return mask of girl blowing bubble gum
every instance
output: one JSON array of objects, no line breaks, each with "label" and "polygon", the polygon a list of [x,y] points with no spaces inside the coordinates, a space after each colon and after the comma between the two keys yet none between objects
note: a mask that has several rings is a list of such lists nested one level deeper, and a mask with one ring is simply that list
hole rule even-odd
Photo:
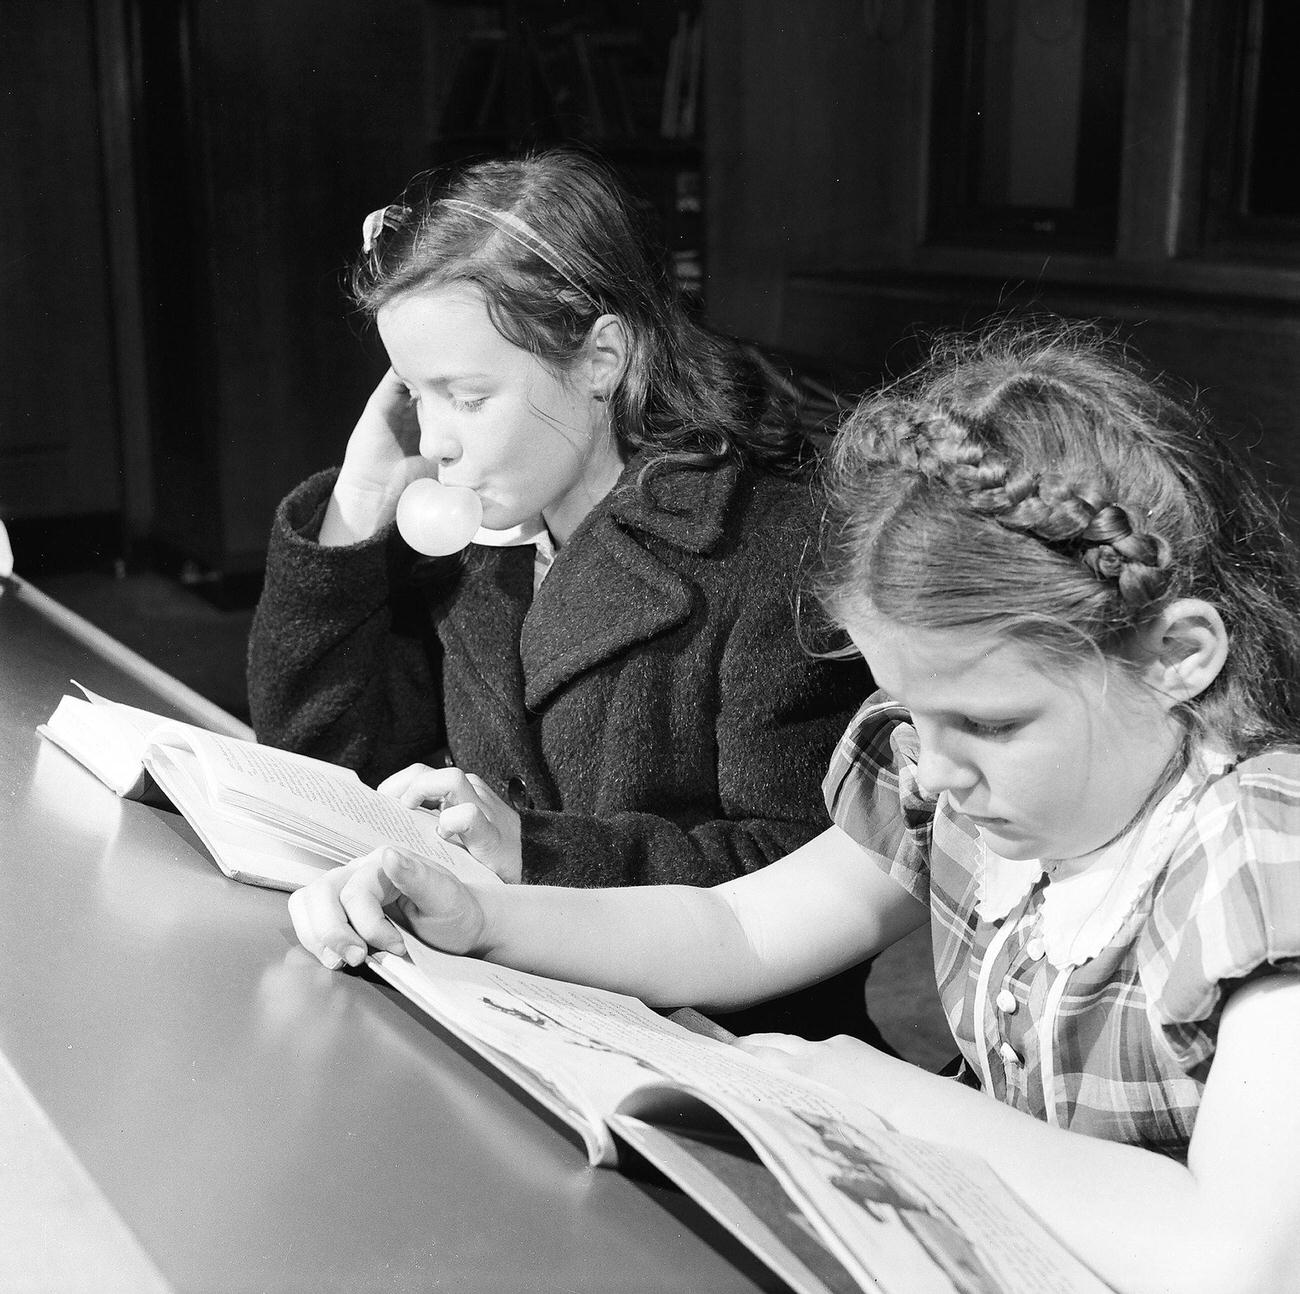
[{"label": "girl blowing bubble gum", "polygon": [[[557,150],[430,178],[366,220],[352,296],[376,324],[390,363],[351,435],[341,468],[304,482],[278,510],[250,646],[249,699],[259,740],[347,765],[408,803],[441,807],[441,824],[507,880],[583,886],[662,883],[714,884],[758,869],[798,848],[830,824],[819,788],[828,756],[870,680],[860,661],[820,659],[806,650],[795,618],[800,566],[814,547],[823,505],[790,389],[747,351],[689,319],[637,226],[628,197],[604,168],[582,153]],[[865,1014],[863,969],[772,1011],[826,1035],[850,1012],[862,1037],[876,1037]]]},{"label": "girl blowing bubble gum", "polygon": [[1300,1100],[1300,750],[1296,749],[1300,567],[1275,510],[1199,420],[1082,332],[1002,332],[940,351],[925,372],[863,403],[837,437],[823,599],[867,659],[880,686],[849,725],[823,785],[835,825],[782,862],[712,888],[665,887],[586,892],[547,887],[468,889],[431,863],[389,852],[361,859],[290,899],[299,939],[328,966],[357,960],[361,942],[399,950],[402,936],[383,911],[392,902],[415,934],[445,949],[636,994],[659,1006],[730,1007],[813,980],[870,955],[929,919],[938,987],[963,1061],[982,1091],[919,1070],[848,1037],[815,1043],[773,1034],[741,1040],[758,1057],[858,1092],[901,1130],[974,1150],[1104,1279],[1121,1291],[1280,1291],[1300,1289]]}]

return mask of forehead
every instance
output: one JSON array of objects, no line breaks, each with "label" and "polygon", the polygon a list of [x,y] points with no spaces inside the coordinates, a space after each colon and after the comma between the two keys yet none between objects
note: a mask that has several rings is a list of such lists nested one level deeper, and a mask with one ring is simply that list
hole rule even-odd
[{"label": "forehead", "polygon": [[470,284],[451,284],[402,294],[379,308],[375,321],[396,372],[409,379],[432,371],[450,373],[524,365],[533,357],[503,337],[492,322],[481,292]]},{"label": "forehead", "polygon": [[[913,627],[878,618],[850,626],[850,635],[868,663],[878,686],[913,711],[964,711],[980,706],[1022,704],[1045,700],[1068,685],[1059,670],[1048,669],[1040,654],[1016,639],[965,628],[941,629]],[[1098,667],[1081,659],[1074,685]]]}]

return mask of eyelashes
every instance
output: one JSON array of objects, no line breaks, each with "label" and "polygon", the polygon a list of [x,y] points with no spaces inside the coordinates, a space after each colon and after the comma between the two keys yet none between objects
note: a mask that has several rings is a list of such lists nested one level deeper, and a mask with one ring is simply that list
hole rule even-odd
[{"label": "eyelashes", "polygon": [[993,739],[1008,736],[1017,729],[1018,724],[1013,721],[1009,721],[997,723],[983,723],[972,720],[966,720],[963,725],[966,731],[972,735],[980,737]]},{"label": "eyelashes", "polygon": [[[484,396],[464,399],[450,394],[447,398],[453,409],[458,412],[472,413],[482,409],[488,397]],[[421,401],[419,393],[407,387],[406,392],[407,403],[409,407],[417,407]]]}]

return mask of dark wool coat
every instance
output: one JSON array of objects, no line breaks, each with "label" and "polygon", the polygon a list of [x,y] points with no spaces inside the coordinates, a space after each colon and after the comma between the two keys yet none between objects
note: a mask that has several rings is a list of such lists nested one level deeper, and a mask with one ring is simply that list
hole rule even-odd
[{"label": "dark wool coat", "polygon": [[533,548],[470,548],[467,558],[416,560],[393,532],[353,547],[333,548],[313,543],[334,478],[330,472],[310,479],[283,502],[275,520],[263,593],[251,634],[249,683],[253,723],[260,740],[352,766],[372,783],[447,746],[456,765],[479,775],[521,810],[525,881],[581,886],[673,882],[708,885],[751,871],[789,852],[829,825],[819,786],[836,742],[871,683],[862,662],[827,662],[807,654],[795,625],[796,583],[815,544],[820,505],[809,482],[725,468],[706,472],[678,469],[650,479],[649,497],[635,486],[635,462],[559,553],[535,600],[532,591]]},{"label": "dark wool coat", "polygon": [[[416,558],[392,529],[357,546],[323,547],[315,542],[335,473],[313,476],[284,500],[274,520],[264,589],[250,637],[249,688],[253,721],[259,740],[351,766],[372,783],[414,762],[431,763],[444,746],[457,766],[479,775],[521,810],[524,881],[579,886],[667,883],[709,885],[757,869],[793,850],[830,825],[819,786],[837,740],[873,684],[862,661],[829,661],[809,655],[796,628],[797,584],[815,548],[821,503],[811,482],[725,467],[709,471],[666,469],[640,490],[636,459],[560,551],[534,599],[533,548],[483,548],[439,561]],[[879,1042],[865,1011],[861,966],[826,984],[728,1019],[736,1029],[783,1029],[815,1037],[846,1031]]]}]

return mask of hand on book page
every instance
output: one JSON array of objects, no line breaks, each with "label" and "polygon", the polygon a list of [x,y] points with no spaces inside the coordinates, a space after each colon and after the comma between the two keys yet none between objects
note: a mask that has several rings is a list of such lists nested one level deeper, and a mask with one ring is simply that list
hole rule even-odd
[{"label": "hand on book page", "polygon": [[[399,904],[405,928],[413,929],[416,936],[455,954],[477,947],[485,925],[473,877],[397,850],[385,847],[325,875],[290,897],[289,912],[299,941],[328,969],[361,965],[369,947],[401,955],[406,949],[406,938],[389,917],[390,905]],[[493,884],[503,883],[495,874],[483,869]]]},{"label": "hand on book page", "polygon": [[379,789],[409,807],[437,806],[441,814],[441,834],[455,836],[475,857],[509,883],[518,883],[522,878],[522,826],[518,811],[476,775],[456,768],[434,768],[417,763],[392,775],[381,783]]}]

